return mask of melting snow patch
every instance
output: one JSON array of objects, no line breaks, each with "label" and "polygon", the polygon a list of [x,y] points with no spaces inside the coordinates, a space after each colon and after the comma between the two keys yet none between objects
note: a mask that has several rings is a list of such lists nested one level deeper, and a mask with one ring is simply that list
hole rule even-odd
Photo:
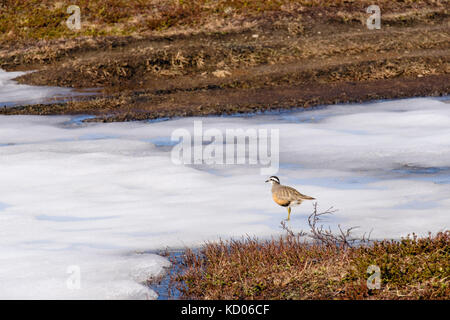
[{"label": "melting snow patch", "polygon": [[[132,252],[200,245],[206,240],[251,235],[267,237],[280,232],[279,224],[287,213],[272,201],[269,187],[258,169],[247,165],[209,166],[176,165],[171,160],[171,133],[180,127],[192,131],[194,121],[202,120],[205,129],[215,128],[223,132],[227,129],[270,128],[280,129],[280,170],[278,175],[283,183],[297,187],[301,192],[316,197],[322,210],[332,206],[339,209],[332,221],[347,226],[359,226],[362,233],[373,229],[372,236],[376,238],[397,238],[413,232],[425,235],[428,231],[435,232],[449,228],[450,190],[449,178],[450,158],[450,109],[447,103],[433,99],[409,99],[368,104],[337,106],[289,113],[260,115],[249,117],[216,117],[176,119],[162,122],[100,123],[81,124],[76,117],[0,116],[0,147],[0,166],[0,201],[9,205],[0,205],[0,298],[156,298],[155,293],[142,284],[147,278],[160,276],[168,264],[166,259],[153,254],[139,255]],[[308,202],[293,210],[291,225],[292,229],[304,229],[313,204]],[[67,289],[67,282],[74,275],[67,272],[69,266],[78,266],[81,276],[80,289]]]},{"label": "melting snow patch", "polygon": [[33,86],[17,84],[13,79],[26,74],[26,72],[6,72],[0,69],[0,107],[10,107],[18,105],[36,104],[63,101],[69,97],[84,95],[91,95],[96,93],[92,91],[77,92],[70,88],[66,88],[46,86]]}]

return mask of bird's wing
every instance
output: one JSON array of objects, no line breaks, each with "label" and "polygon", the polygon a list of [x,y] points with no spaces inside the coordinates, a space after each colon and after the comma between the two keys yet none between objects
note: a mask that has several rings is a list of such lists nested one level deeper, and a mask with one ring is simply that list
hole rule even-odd
[{"label": "bird's wing", "polygon": [[282,192],[282,197],[288,197],[291,199],[289,200],[299,199],[310,200],[314,200],[315,198],[305,195],[293,188],[288,186],[284,186],[284,190]]}]

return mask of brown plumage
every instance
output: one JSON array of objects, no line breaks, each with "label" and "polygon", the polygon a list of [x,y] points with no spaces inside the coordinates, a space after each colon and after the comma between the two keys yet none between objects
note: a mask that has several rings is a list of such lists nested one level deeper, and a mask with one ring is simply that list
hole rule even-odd
[{"label": "brown plumage", "polygon": [[288,216],[287,220],[290,220],[291,207],[299,205],[305,200],[315,200],[315,198],[305,195],[301,193],[295,189],[291,187],[280,184],[278,177],[272,176],[266,182],[272,182],[272,197],[275,202],[280,206],[287,207],[288,211]]}]

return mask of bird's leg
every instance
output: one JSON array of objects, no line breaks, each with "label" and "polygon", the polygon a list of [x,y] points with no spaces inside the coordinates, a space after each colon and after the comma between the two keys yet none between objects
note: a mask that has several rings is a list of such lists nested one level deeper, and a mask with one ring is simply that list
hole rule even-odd
[{"label": "bird's leg", "polygon": [[291,220],[290,219],[291,207],[288,207],[288,216],[287,221]]}]

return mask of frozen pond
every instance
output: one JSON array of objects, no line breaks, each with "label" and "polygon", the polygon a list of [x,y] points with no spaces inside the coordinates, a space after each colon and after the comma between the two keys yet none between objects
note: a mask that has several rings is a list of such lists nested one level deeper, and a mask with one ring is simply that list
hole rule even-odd
[{"label": "frozen pond", "polygon": [[[448,229],[450,220],[450,105],[438,99],[421,98],[356,105],[333,106],[304,111],[243,117],[217,117],[176,119],[162,122],[142,122],[99,124],[82,124],[79,117],[0,116],[0,298],[155,298],[154,292],[141,284],[147,277],[160,275],[168,264],[165,259],[147,252],[168,247],[179,248],[198,245],[206,240],[253,235],[267,238],[280,232],[280,221],[286,217],[286,211],[271,200],[269,184],[265,184],[258,165],[176,165],[171,158],[171,151],[175,144],[170,138],[175,130],[182,128],[192,131],[194,121],[201,120],[205,130],[214,128],[224,133],[227,129],[278,129],[280,138],[280,168],[277,174],[283,183],[297,187],[301,192],[316,197],[322,210],[332,206],[339,210],[328,223],[360,227],[360,232],[372,231],[372,238],[398,238],[413,232],[420,235]],[[312,209],[312,201],[293,209],[290,225],[296,230],[306,227],[306,218]]]}]

